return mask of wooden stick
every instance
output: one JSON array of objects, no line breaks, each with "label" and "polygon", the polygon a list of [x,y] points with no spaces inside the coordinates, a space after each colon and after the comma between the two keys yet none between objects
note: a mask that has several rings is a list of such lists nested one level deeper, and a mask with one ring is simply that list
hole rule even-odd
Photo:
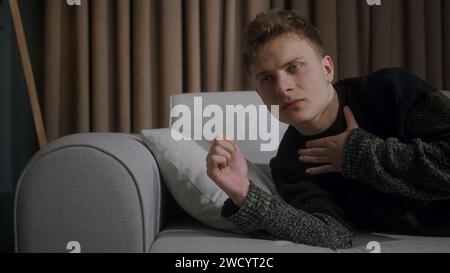
[{"label": "wooden stick", "polygon": [[31,106],[37,136],[40,149],[44,148],[47,144],[47,139],[43,123],[36,87],[31,64],[27,47],[22,21],[18,4],[16,0],[9,0],[10,7],[17,40],[18,44],[23,67]]}]

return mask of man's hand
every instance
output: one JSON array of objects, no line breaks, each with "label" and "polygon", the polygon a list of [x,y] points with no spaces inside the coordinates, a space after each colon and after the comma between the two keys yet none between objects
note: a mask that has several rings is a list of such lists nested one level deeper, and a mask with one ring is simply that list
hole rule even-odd
[{"label": "man's hand", "polygon": [[244,157],[241,153],[238,147],[233,140],[226,140],[220,134],[214,141],[206,158],[207,168],[207,174],[231,199],[236,205],[241,206],[243,203],[247,195],[250,182],[247,177],[248,169],[246,161]]},{"label": "man's hand", "polygon": [[324,165],[306,170],[307,174],[314,175],[322,174],[332,172],[341,172],[343,152],[345,141],[351,130],[359,127],[352,112],[348,106],[344,106],[344,113],[347,124],[347,129],[342,133],[337,135],[314,140],[305,143],[306,149],[298,149],[299,158],[302,162],[309,163],[324,164]]}]

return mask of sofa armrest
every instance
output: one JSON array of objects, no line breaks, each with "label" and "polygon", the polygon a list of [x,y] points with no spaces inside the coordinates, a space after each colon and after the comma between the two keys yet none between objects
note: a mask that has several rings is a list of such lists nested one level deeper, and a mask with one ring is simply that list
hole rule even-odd
[{"label": "sofa armrest", "polygon": [[160,229],[161,221],[161,185],[159,172],[152,154],[143,144],[138,135],[114,133],[89,133],[66,136],[53,142],[34,156],[23,171],[16,190],[15,203],[15,240],[17,252],[68,252],[81,250],[81,252],[148,252]]}]

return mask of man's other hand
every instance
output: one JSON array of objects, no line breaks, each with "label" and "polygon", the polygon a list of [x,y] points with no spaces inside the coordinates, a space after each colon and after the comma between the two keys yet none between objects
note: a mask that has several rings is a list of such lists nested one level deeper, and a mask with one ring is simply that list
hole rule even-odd
[{"label": "man's other hand", "polygon": [[344,113],[347,125],[346,129],[343,133],[336,135],[310,141],[305,143],[306,149],[298,149],[299,160],[305,163],[309,163],[324,164],[324,165],[306,170],[306,174],[315,175],[333,172],[341,172],[344,146],[347,137],[352,130],[359,127],[352,112],[348,106],[344,106]]}]

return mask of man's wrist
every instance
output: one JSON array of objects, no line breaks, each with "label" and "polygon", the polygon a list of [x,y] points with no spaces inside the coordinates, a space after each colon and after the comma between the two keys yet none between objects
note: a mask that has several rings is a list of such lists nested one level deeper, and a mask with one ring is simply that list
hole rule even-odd
[{"label": "man's wrist", "polygon": [[242,184],[243,185],[244,185],[242,190],[240,192],[233,196],[230,196],[231,200],[238,206],[242,206],[247,196],[249,188],[250,182],[247,178]]}]

